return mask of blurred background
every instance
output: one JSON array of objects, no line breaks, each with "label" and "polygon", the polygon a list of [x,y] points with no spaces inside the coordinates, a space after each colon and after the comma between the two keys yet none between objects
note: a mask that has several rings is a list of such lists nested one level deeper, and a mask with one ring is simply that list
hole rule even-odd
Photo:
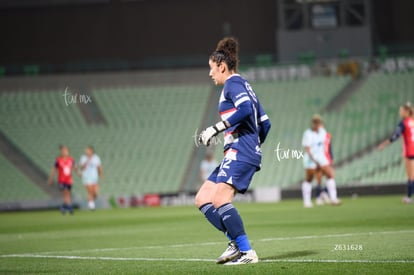
[{"label": "blurred background", "polygon": [[[57,187],[46,186],[47,176],[58,153],[58,144],[67,144],[77,162],[87,144],[92,144],[101,158],[106,177],[101,186],[100,206],[139,206],[153,203],[165,205],[192,203],[192,193],[201,185],[200,164],[207,152],[195,143],[194,138],[200,130],[218,120],[217,105],[220,88],[214,86],[208,76],[208,57],[223,36],[236,36],[240,43],[240,71],[251,83],[268,113],[273,126],[263,150],[263,169],[253,179],[252,192],[241,198],[248,201],[260,200],[263,190],[273,190],[276,199],[300,196],[299,187],[304,175],[301,159],[290,158],[278,161],[275,150],[278,145],[286,151],[301,150],[302,135],[314,113],[321,113],[332,136],[334,159],[340,195],[404,193],[405,172],[402,161],[400,141],[378,154],[374,146],[390,135],[399,121],[398,106],[414,99],[414,20],[412,14],[414,2],[401,0],[259,0],[255,1],[213,0],[208,1],[168,0],[2,0],[0,8],[0,210],[56,207],[61,199]],[[86,192],[75,174],[74,192],[75,203],[82,207],[86,200]],[[216,160],[221,161],[221,143],[211,149]]]}]

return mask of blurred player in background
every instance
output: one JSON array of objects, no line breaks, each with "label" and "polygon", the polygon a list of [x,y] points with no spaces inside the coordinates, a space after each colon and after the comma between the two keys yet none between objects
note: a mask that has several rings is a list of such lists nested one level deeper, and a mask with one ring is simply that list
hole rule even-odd
[{"label": "blurred player in background", "polygon": [[206,153],[205,159],[202,160],[200,166],[200,176],[202,180],[202,182],[206,181],[208,178],[218,165],[218,163],[214,158],[213,152],[210,150],[209,149]]},{"label": "blurred player in background", "polygon": [[99,178],[103,179],[103,170],[101,165],[101,161],[98,155],[94,154],[94,148],[90,145],[85,148],[85,154],[81,156],[80,161],[80,172],[82,179],[82,181],[86,188],[88,195],[88,207],[91,211],[95,209],[95,201],[98,195],[99,188],[98,185]]},{"label": "blurred player in background", "polygon": [[[319,205],[324,205],[325,203],[330,204],[331,202],[329,197],[327,188],[322,188],[322,184],[323,174],[322,169],[318,168],[315,175],[317,187],[316,185],[316,204]],[[325,130],[326,133],[324,143],[324,152],[329,164],[332,168],[333,170],[333,158],[331,142],[331,133],[327,132],[323,123],[322,121],[321,128],[321,129]]]},{"label": "blurred player in background", "polygon": [[323,175],[327,176],[327,181],[326,183],[331,204],[338,205],[340,202],[337,197],[336,183],[334,177],[334,172],[329,160],[325,152],[326,131],[323,127],[323,121],[321,116],[317,114],[312,117],[312,124],[311,128],[306,130],[303,135],[302,144],[305,150],[304,162],[305,172],[305,180],[302,184],[302,192],[304,207],[307,208],[313,207],[311,199],[312,187],[311,183],[316,174],[317,170],[320,169]]},{"label": "blurred player in background", "polygon": [[54,166],[51,170],[48,182],[49,185],[52,185],[56,172],[58,175],[58,182],[60,190],[63,192],[63,199],[64,201],[61,207],[61,211],[63,215],[67,212],[73,215],[73,208],[71,200],[71,192],[73,180],[72,177],[72,171],[77,169],[74,159],[70,155],[68,147],[65,145],[60,145],[60,155],[56,158]]},{"label": "blurred player in background", "polygon": [[412,203],[412,196],[414,189],[414,109],[413,105],[409,101],[407,103],[401,106],[399,110],[399,114],[402,120],[401,120],[393,134],[390,138],[381,143],[378,147],[379,151],[383,149],[388,145],[396,140],[403,134],[403,153],[408,181],[407,184],[407,196],[402,199],[404,203]]},{"label": "blurred player in background", "polygon": [[224,132],[224,158],[220,166],[216,168],[204,183],[196,195],[196,205],[210,223],[219,230],[226,234],[230,241],[228,247],[218,259],[216,263],[229,265],[257,263],[259,258],[252,248],[246,234],[242,220],[232,202],[236,193],[245,193],[249,186],[255,172],[261,169],[261,145],[264,141],[270,128],[270,122],[253,90],[247,81],[237,74],[238,56],[238,42],[233,38],[225,38],[218,42],[216,50],[209,57],[210,75],[216,85],[224,85],[219,99],[219,110],[222,121],[204,130],[200,135],[200,141],[208,147],[212,138],[221,132]]}]

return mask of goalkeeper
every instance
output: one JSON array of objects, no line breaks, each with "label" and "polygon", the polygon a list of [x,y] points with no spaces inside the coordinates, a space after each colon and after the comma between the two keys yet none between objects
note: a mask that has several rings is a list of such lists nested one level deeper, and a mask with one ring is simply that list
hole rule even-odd
[{"label": "goalkeeper", "polygon": [[196,205],[214,227],[226,234],[230,242],[227,248],[217,260],[219,264],[232,265],[254,263],[258,263],[258,256],[251,246],[246,234],[242,220],[238,212],[232,203],[235,193],[245,193],[249,186],[255,172],[261,169],[261,146],[264,142],[270,128],[270,122],[257,97],[248,82],[237,73],[238,55],[238,42],[233,38],[224,38],[219,42],[216,50],[211,55],[209,60],[210,76],[216,85],[224,85],[219,102],[219,110],[222,121],[204,130],[200,135],[200,142],[207,146],[209,145],[211,138],[224,131],[224,159],[208,178],[201,187],[196,196]]}]

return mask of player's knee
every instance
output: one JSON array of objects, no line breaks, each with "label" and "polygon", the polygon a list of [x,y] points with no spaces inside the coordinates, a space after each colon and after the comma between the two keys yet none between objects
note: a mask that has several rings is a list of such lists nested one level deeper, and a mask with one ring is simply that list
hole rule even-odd
[{"label": "player's knee", "polygon": [[216,199],[214,199],[212,203],[213,203],[213,206],[217,209],[223,205],[224,203],[221,202],[223,201]]},{"label": "player's knee", "polygon": [[197,208],[199,208],[203,205],[207,203],[209,203],[209,201],[207,201],[206,196],[202,194],[204,193],[198,192],[195,197],[195,204]]},{"label": "player's knee", "polygon": [[220,197],[216,198],[214,198],[212,204],[213,202],[213,206],[217,209],[225,204],[230,203],[231,203],[231,200]]},{"label": "player's knee", "polygon": [[195,205],[199,208],[205,204],[208,203],[212,203],[212,198],[213,198],[216,191],[216,185],[208,181],[206,181],[197,193],[195,197]]},{"label": "player's knee", "polygon": [[213,205],[216,209],[220,207],[225,204],[231,203],[234,197],[235,193],[235,189],[230,185],[223,183],[219,184],[218,185],[218,189],[212,200]]}]

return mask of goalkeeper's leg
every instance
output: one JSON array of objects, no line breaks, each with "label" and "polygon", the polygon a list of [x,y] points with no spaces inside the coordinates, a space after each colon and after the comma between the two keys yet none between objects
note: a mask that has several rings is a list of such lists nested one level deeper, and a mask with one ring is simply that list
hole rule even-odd
[{"label": "goalkeeper's leg", "polygon": [[[214,199],[214,206],[216,207],[224,225],[227,229],[230,235],[234,237],[235,243],[238,250],[237,253],[231,254],[232,255],[231,259],[230,257],[225,258],[221,263],[231,262],[233,264],[254,263],[258,262],[258,258],[251,246],[245,231],[242,219],[237,210],[232,203],[235,193],[235,189],[230,185],[226,183],[218,183],[218,190]],[[244,259],[251,256],[248,255],[256,255],[251,259]],[[230,249],[228,248],[226,251]]]},{"label": "goalkeeper's leg", "polygon": [[202,186],[198,192],[195,199],[196,205],[209,222],[216,228],[220,231],[224,233],[227,231],[224,225],[221,220],[221,218],[216,209],[213,205],[212,201],[217,188],[216,184],[214,182],[207,180]]},{"label": "goalkeeper's leg", "polygon": [[229,240],[228,246],[224,252],[217,258],[217,263],[222,264],[232,260],[239,256],[240,252],[236,243],[230,235],[223,222],[221,217],[212,202],[213,198],[217,191],[217,184],[211,181],[206,181],[202,186],[196,196],[196,204],[199,209],[204,215],[209,222],[217,229],[225,234]]}]

